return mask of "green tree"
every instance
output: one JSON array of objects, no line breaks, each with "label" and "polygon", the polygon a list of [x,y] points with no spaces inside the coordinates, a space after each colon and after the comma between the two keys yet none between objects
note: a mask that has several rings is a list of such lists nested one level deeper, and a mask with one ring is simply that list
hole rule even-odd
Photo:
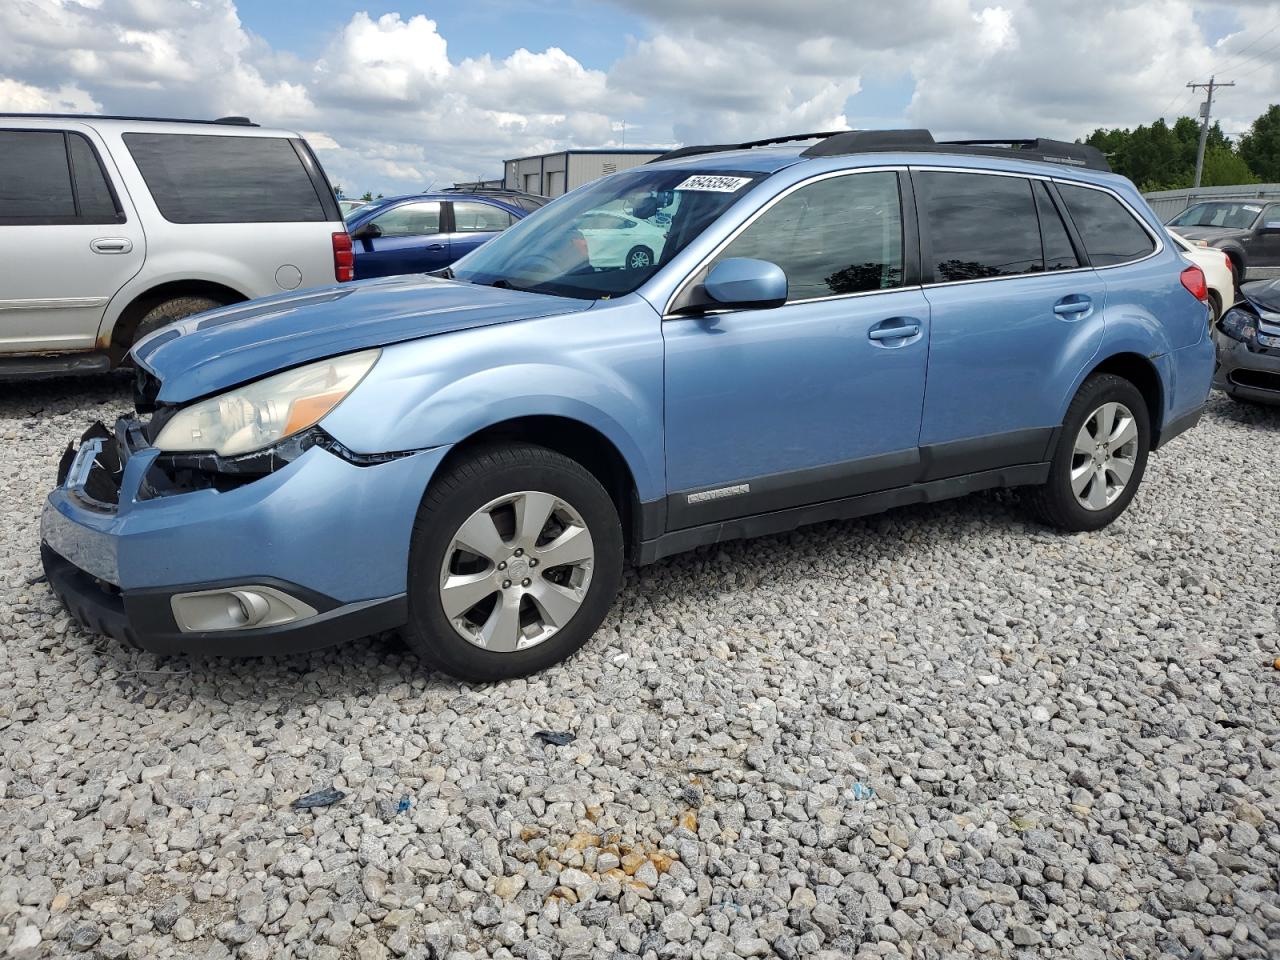
[{"label": "green tree", "polygon": [[372,200],[373,196],[370,191],[366,191],[359,199],[367,202]]},{"label": "green tree", "polygon": [[1255,183],[1260,180],[1251,170],[1245,159],[1228,145],[1218,146],[1206,146],[1206,151],[1202,176],[1202,186],[1224,186]]},{"label": "green tree", "polygon": [[1280,105],[1273,104],[1253,122],[1250,131],[1241,138],[1239,146],[1239,153],[1255,176],[1263,182],[1273,183],[1280,182]]}]

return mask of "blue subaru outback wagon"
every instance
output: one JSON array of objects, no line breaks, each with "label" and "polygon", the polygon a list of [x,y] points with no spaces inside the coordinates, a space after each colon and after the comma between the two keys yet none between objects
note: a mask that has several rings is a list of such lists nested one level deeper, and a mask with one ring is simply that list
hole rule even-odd
[{"label": "blue subaru outback wagon", "polygon": [[[43,559],[50,583],[82,625],[151,651],[254,655],[296,650],[398,627],[427,663],[458,677],[488,680],[525,674],[564,659],[592,636],[618,590],[624,562],[646,563],[693,547],[997,487],[1027,487],[1029,504],[1046,523],[1071,532],[1100,529],[1132,502],[1150,452],[1198,421],[1215,365],[1202,273],[1182,258],[1136,190],[1089,147],[1046,141],[938,143],[925,131],[825,133],[729,146],[687,147],[585,186],[532,214],[438,275],[401,276],[273,297],[194,316],[157,331],[134,347],[139,418],[93,426],[67,454],[42,519]],[[602,210],[660,226],[661,242],[647,263],[594,264],[583,227],[599,230]]]}]

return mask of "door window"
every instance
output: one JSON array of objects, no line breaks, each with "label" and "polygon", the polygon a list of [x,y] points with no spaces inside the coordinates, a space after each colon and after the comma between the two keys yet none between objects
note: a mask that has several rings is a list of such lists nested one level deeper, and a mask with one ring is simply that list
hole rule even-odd
[{"label": "door window", "polygon": [[1056,271],[1074,269],[1080,265],[1065,225],[1048,190],[1047,185],[1042,181],[1035,181],[1033,184],[1043,244],[1045,270]]},{"label": "door window", "polygon": [[1118,198],[1106,191],[1063,183],[1058,183],[1058,189],[1094,267],[1108,266],[1140,259],[1152,253],[1155,248],[1154,241],[1146,229],[1139,223]]},{"label": "door window", "polygon": [[329,219],[313,181],[293,143],[289,139],[217,135],[128,133],[122,136],[163,217],[173,223],[234,223],[323,221]]},{"label": "door window", "polygon": [[383,237],[413,236],[440,233],[440,202],[414,202],[400,205],[376,217],[372,222],[378,226]]},{"label": "door window", "polygon": [[506,229],[514,220],[513,216],[505,210],[490,204],[477,202],[453,201],[453,208],[456,232],[496,232]]},{"label": "door window", "polygon": [[719,254],[711,265],[728,258],[748,258],[769,261],[782,268],[788,279],[788,302],[893,288],[903,285],[903,230],[897,172],[881,171],[830,177],[802,187],[770,206]]},{"label": "door window", "polygon": [[927,236],[926,250],[931,250],[930,264],[936,283],[1021,275],[1044,270],[1044,263],[1039,224],[1030,181],[1023,178],[964,173],[925,171],[913,173],[922,212],[922,230]]},{"label": "door window", "polygon": [[94,149],[82,135],[63,131],[0,130],[0,223],[12,224],[124,223]]}]

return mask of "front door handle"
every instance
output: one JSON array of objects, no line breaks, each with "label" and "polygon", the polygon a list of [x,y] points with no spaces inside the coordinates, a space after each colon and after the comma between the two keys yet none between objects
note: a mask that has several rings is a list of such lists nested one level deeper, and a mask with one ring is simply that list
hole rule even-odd
[{"label": "front door handle", "polygon": [[427,251],[438,251],[444,249],[444,245],[440,243],[434,243],[427,245],[424,249]]},{"label": "front door handle", "polygon": [[90,246],[95,253],[104,254],[126,254],[132,251],[133,247],[132,241],[127,238],[98,238],[91,241]]},{"label": "front door handle", "polygon": [[1060,316],[1075,318],[1084,316],[1091,312],[1093,307],[1091,298],[1086,295],[1078,294],[1073,294],[1064,297],[1057,302],[1053,308],[1054,313]]},{"label": "front door handle", "polygon": [[919,322],[911,318],[893,318],[882,322],[868,331],[868,339],[879,342],[908,339],[919,334],[921,329]]}]

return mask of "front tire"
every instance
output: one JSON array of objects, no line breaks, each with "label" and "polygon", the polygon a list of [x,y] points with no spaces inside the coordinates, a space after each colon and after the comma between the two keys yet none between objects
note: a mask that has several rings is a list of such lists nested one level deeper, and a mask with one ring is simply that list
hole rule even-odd
[{"label": "front tire", "polygon": [[606,615],[622,580],[623,540],[617,509],[600,483],[582,465],[549,449],[525,443],[480,447],[448,467],[433,481],[419,509],[413,532],[408,579],[409,621],[404,634],[409,645],[428,665],[459,679],[484,682],[524,676],[568,658],[590,638]]},{"label": "front tire", "polygon": [[1131,502],[1144,474],[1150,446],[1150,419],[1144,397],[1131,382],[1112,374],[1095,374],[1086,380],[1069,406],[1051,461],[1048,481],[1033,492],[1029,503],[1043,522],[1068,532],[1098,531],[1115,520]]}]

